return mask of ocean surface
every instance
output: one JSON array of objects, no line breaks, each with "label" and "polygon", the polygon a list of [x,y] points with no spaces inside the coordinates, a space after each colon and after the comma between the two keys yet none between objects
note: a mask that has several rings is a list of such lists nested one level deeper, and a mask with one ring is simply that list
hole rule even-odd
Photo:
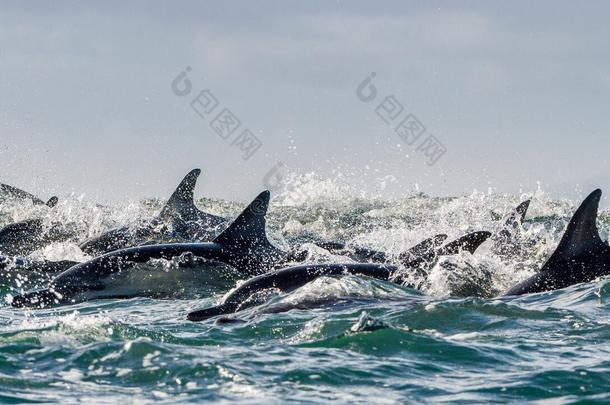
[{"label": "ocean surface", "polygon": [[[0,320],[0,403],[192,403],[196,402],[297,403],[413,403],[425,402],[474,403],[549,401],[553,403],[610,402],[610,281],[603,279],[552,292],[519,297],[497,297],[502,291],[533,274],[552,253],[578,202],[554,200],[540,190],[511,196],[479,191],[453,198],[431,198],[420,192],[394,201],[364,196],[330,181],[309,176],[296,187],[276,192],[268,215],[268,231],[273,241],[281,247],[300,246],[308,250],[308,262],[348,262],[350,258],[337,256],[311,244],[317,240],[335,240],[396,254],[437,233],[447,233],[450,240],[471,231],[501,229],[503,217],[524,199],[533,199],[524,224],[509,253],[490,239],[475,253],[442,258],[430,271],[419,290],[358,277],[322,278],[289,294],[278,295],[262,306],[251,308],[236,316],[244,322],[220,324],[213,319],[199,324],[185,321],[186,312],[215,304],[226,292],[206,288],[207,268],[178,269],[167,263],[151,263],[164,276],[156,280],[177,291],[175,298],[162,299],[101,300],[42,310],[18,310],[7,305],[11,297],[35,285],[45,285],[45,277],[29,274],[2,273]],[[75,236],[73,241],[53,244],[30,255],[34,258],[84,260],[76,242],[123,223],[134,223],[158,212],[164,201],[146,200],[103,206],[76,196],[64,196],[53,210],[21,202],[4,202],[0,207],[1,225],[41,215],[48,226],[58,223],[71,228]],[[199,209],[233,218],[246,204],[206,199],[198,200]],[[607,240],[610,214],[604,210],[597,221],[603,238]]]}]

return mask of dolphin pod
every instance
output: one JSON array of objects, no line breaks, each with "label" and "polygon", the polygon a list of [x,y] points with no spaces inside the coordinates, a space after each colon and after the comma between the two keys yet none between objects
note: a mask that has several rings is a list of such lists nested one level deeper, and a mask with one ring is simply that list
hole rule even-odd
[{"label": "dolphin pod", "polygon": [[[210,243],[181,243],[148,245],[117,250],[103,255],[84,263],[77,264],[56,276],[47,288],[16,296],[11,305],[18,307],[43,307],[52,305],[73,303],[98,298],[124,298],[145,295],[142,291],[134,291],[126,292],[124,287],[117,293],[117,278],[126,278],[126,273],[138,271],[136,263],[145,263],[152,259],[165,259],[169,260],[188,254],[209,262],[218,262],[230,265],[246,276],[259,275],[269,270],[304,259],[300,253],[295,251],[286,252],[272,245],[266,234],[266,218],[270,197],[269,190],[258,195],[242,213],[219,235]],[[409,258],[404,266],[427,263],[440,255],[456,254],[462,249],[472,252],[490,235],[486,231],[467,235],[436,250],[423,248],[431,242],[425,241],[406,252]]]},{"label": "dolphin pod", "polygon": [[[13,257],[36,248],[47,242],[41,235],[42,220],[34,219],[8,225],[0,231],[0,251],[7,256],[0,256],[0,269],[19,268],[56,274],[46,288],[34,290],[14,297],[11,304],[15,307],[39,308],[56,305],[63,305],[94,299],[148,296],[146,291],[131,290],[122,284],[126,278],[138,278],[141,265],[160,259],[181,261],[185,258],[194,258],[202,264],[230,266],[240,278],[252,277],[227,294],[218,305],[192,312],[187,316],[190,321],[201,321],[218,315],[231,314],[261,303],[264,290],[292,291],[320,277],[333,277],[350,274],[409,285],[404,274],[429,271],[441,257],[466,252],[473,254],[487,239],[492,241],[491,250],[501,255],[515,254],[522,236],[520,232],[530,201],[526,200],[500,221],[500,229],[493,232],[481,231],[471,232],[447,244],[445,234],[434,235],[397,255],[332,241],[314,243],[334,254],[349,257],[355,263],[307,263],[307,252],[294,248],[283,250],[273,245],[266,235],[266,218],[270,197],[269,191],[261,192],[233,221],[198,210],[194,202],[194,189],[201,170],[195,169],[186,175],[157,216],[137,225],[116,228],[80,243],[81,249],[95,257],[82,263],[67,261],[52,262]],[[556,250],[536,274],[509,289],[503,294],[509,296],[555,290],[610,274],[610,246],[601,240],[596,223],[601,191],[596,189],[583,202],[572,217]],[[33,204],[53,207],[57,202],[56,196],[46,203],[30,194],[10,186],[0,184],[0,192],[17,199],[31,200]]]},{"label": "dolphin pod", "polygon": [[[180,183],[158,215],[137,226],[123,226],[115,228],[81,242],[79,246],[83,252],[93,256],[132,246],[148,243],[155,240],[177,239],[184,240],[211,240],[218,231],[219,226],[225,223],[227,219],[200,211],[195,205],[193,192],[202,170],[194,169],[189,172]],[[64,242],[75,238],[75,234],[62,223],[53,223],[48,227],[42,218],[32,218],[6,225],[0,229],[0,251],[3,255],[14,256],[22,256],[27,255],[53,242]],[[57,197],[53,197],[46,203],[33,195],[17,188],[4,184],[0,184],[0,201],[11,199],[32,201],[33,205],[45,205],[52,209],[57,203]]]},{"label": "dolphin pod", "polygon": [[[211,240],[218,231],[219,226],[227,222],[225,218],[203,212],[196,207],[194,201],[194,190],[201,169],[194,169],[186,175],[157,216],[135,226],[123,226],[115,228],[81,242],[79,246],[84,253],[94,256],[119,249],[142,244],[157,240],[175,239],[188,240]],[[64,242],[75,238],[74,232],[62,223],[53,223],[47,227],[42,218],[32,218],[7,225],[0,229],[0,251],[3,255],[14,256],[23,256],[54,242]],[[46,203],[40,199],[24,191],[5,184],[0,184],[0,200],[12,199],[32,201],[34,205],[45,205],[52,209],[57,203],[57,197],[53,197]]]},{"label": "dolphin pod", "polygon": [[258,196],[226,229],[211,242],[205,243],[183,243],[148,245],[117,250],[103,255],[87,262],[77,264],[55,277],[48,288],[18,296],[13,299],[12,305],[19,307],[37,307],[63,303],[71,303],[96,298],[118,298],[127,297],[124,293],[117,295],[110,287],[114,287],[113,278],[118,275],[123,276],[132,269],[136,263],[145,263],[152,259],[172,259],[188,253],[211,262],[221,262],[231,265],[245,275],[259,274],[287,257],[287,254],[274,246],[267,240],[265,215],[269,204],[270,193],[266,191]]},{"label": "dolphin pod", "polygon": [[[588,282],[610,274],[610,246],[601,239],[596,223],[598,210],[602,192],[598,188],[584,200],[571,219],[557,248],[537,274],[519,283],[508,290],[502,295],[509,296],[542,292],[565,288],[578,283]],[[260,303],[250,297],[267,289],[276,289],[286,293],[322,276],[334,276],[342,274],[362,275],[388,281],[396,271],[396,267],[386,267],[370,264],[334,264],[332,265],[321,265],[301,266],[284,269],[253,278],[225,296],[219,305],[187,313],[187,319],[193,321],[202,321],[220,315],[234,313]],[[517,232],[518,227],[523,221],[530,203],[528,199],[519,205],[513,213],[506,219],[504,228],[498,232],[499,237],[509,241],[511,232]],[[480,243],[470,241],[480,239],[485,240],[491,235],[482,233],[476,237],[467,234],[463,239],[472,244],[471,254]],[[361,255],[385,260],[385,254],[379,252],[361,251]],[[428,246],[434,245],[433,241],[443,240],[444,234],[423,242]],[[463,244],[459,240],[447,249],[449,251]]]}]

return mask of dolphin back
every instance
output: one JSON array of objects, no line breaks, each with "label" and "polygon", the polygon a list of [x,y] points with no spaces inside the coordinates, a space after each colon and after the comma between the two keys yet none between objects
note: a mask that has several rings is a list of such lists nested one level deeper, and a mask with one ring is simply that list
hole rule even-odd
[{"label": "dolphin back", "polygon": [[22,200],[30,200],[36,205],[46,205],[50,207],[55,206],[58,200],[57,197],[51,197],[51,199],[46,202],[35,196],[25,191],[9,185],[0,183],[0,191],[5,194],[9,195],[14,198]]},{"label": "dolphin back", "polygon": [[192,312],[187,315],[187,319],[193,321],[202,321],[218,315],[232,313],[257,304],[255,300],[251,300],[252,296],[263,291],[273,289],[285,292],[292,291],[322,276],[338,276],[350,274],[384,280],[388,280],[397,270],[396,266],[374,264],[352,263],[345,264],[326,264],[304,265],[285,268],[252,278],[225,296],[221,304],[216,306]]},{"label": "dolphin back", "polygon": [[558,289],[582,282],[587,282],[604,275],[610,274],[610,247],[601,238],[596,223],[600,199],[602,194],[601,190],[597,189],[590,194],[581,204],[571,219],[556,249],[538,273],[509,289],[504,295],[519,295]]}]

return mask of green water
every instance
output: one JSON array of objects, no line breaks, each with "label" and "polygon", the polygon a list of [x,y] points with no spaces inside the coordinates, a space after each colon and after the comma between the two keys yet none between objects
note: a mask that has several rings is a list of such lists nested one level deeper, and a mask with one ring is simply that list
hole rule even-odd
[{"label": "green water", "polygon": [[[583,399],[609,401],[610,331],[608,311],[604,303],[610,288],[604,281],[544,295],[511,300],[453,299],[436,300],[407,290],[395,295],[401,299],[343,302],[312,309],[253,315],[245,324],[215,325],[213,321],[198,324],[184,321],[186,312],[203,304],[205,300],[169,302],[141,299],[87,303],[68,308],[27,315],[5,308],[0,313],[0,367],[1,401],[73,402],[78,399],[96,402],[144,401],[193,402],[216,400],[263,402],[402,402],[406,401],[497,402],[553,398],[567,402]],[[353,329],[362,313],[385,324],[373,331]]]}]

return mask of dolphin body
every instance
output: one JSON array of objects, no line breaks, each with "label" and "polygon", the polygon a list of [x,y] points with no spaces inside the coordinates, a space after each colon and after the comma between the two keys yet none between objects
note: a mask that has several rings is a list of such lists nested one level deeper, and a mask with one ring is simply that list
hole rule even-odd
[{"label": "dolphin body", "polygon": [[194,201],[194,190],[197,179],[201,173],[201,169],[194,169],[185,176],[159,214],[150,220],[136,227],[124,226],[112,229],[102,234],[84,241],[79,245],[82,251],[93,256],[132,246],[139,245],[156,238],[164,239],[178,237],[183,240],[193,241],[191,240],[206,241],[212,239],[219,226],[228,221],[224,218],[203,212],[196,207]]},{"label": "dolphin body", "polygon": [[[425,264],[431,264],[440,256],[451,255],[455,255],[463,250],[473,254],[479,246],[487,240],[492,234],[486,231],[480,231],[467,234],[443,246],[443,242],[447,239],[447,235],[443,234],[438,234],[419,243],[399,255],[396,260],[408,268],[419,267]],[[384,252],[358,247],[351,250],[346,248],[344,244],[333,242],[318,242],[317,245],[335,253],[349,256],[350,258],[359,262],[388,263],[393,261],[392,257]]]},{"label": "dolphin body", "polygon": [[275,271],[255,277],[245,282],[225,296],[220,305],[192,312],[187,315],[187,319],[191,321],[202,321],[220,315],[234,313],[253,306],[261,304],[261,299],[255,299],[259,296],[267,291],[276,290],[283,292],[290,292],[320,277],[327,276],[340,276],[349,274],[369,277],[382,280],[389,280],[398,267],[390,265],[354,263],[346,264],[319,264],[290,267]]},{"label": "dolphin body", "polygon": [[[9,224],[0,229],[0,251],[5,255],[26,255],[51,242],[67,240],[72,235],[56,224],[50,230],[45,230],[42,219],[38,218],[33,218]],[[22,200],[30,200],[35,205],[45,205],[51,209],[59,202],[57,197],[52,197],[46,202],[25,191],[6,184],[0,184],[0,193],[11,198]]]},{"label": "dolphin body", "polygon": [[607,243],[601,240],[596,223],[599,204],[602,193],[600,189],[596,189],[584,200],[571,219],[557,248],[538,273],[509,289],[504,295],[519,295],[561,289],[579,283],[588,282],[602,276],[610,274],[610,248]]},{"label": "dolphin body", "polygon": [[[403,279],[399,272],[399,267],[385,263],[312,264],[285,268],[255,277],[245,282],[226,296],[219,305],[209,308],[192,312],[187,315],[187,319],[193,321],[202,321],[218,315],[233,313],[252,306],[258,305],[266,298],[263,293],[272,290],[278,290],[282,292],[290,292],[320,277],[327,276],[358,275],[402,284]],[[487,232],[476,232],[467,235],[440,248],[434,248],[445,239],[447,235],[437,235],[422,242],[401,255],[404,267],[413,269],[417,268],[430,260],[434,260],[441,255],[453,255],[464,249],[472,254],[491,234]],[[385,261],[386,257],[376,252],[368,258]],[[362,252],[365,256],[374,251]]]},{"label": "dolphin body", "polygon": [[[494,233],[483,231],[470,233],[448,244],[442,249],[442,245],[448,236],[444,234],[439,234],[427,239],[399,255],[398,260],[406,265],[414,260],[413,264],[424,261],[431,262],[439,256],[457,254],[461,249],[472,253],[484,242],[489,238],[493,243],[492,251],[502,254],[513,253],[519,249],[521,227],[531,201],[527,200],[518,205],[511,213],[504,217],[501,229]],[[392,260],[387,253],[360,247],[349,249],[342,243],[331,241],[322,241],[315,244],[334,253],[346,255],[356,261],[380,263],[388,262]]]},{"label": "dolphin body", "polygon": [[[315,242],[316,245],[325,249],[335,254],[343,255],[347,256],[356,261],[362,262],[385,263],[391,261],[390,255],[384,252],[357,246],[353,248],[348,248],[344,243],[329,241]],[[439,234],[425,240],[412,247],[399,255],[398,259],[403,262],[407,262],[417,257],[431,253],[436,248],[440,247],[447,237],[445,234]]]},{"label": "dolphin body", "polygon": [[7,225],[0,230],[0,252],[5,255],[14,256],[22,256],[27,255],[53,242],[61,242],[69,240],[74,237],[74,233],[62,223],[55,223],[47,228],[41,218],[35,218],[17,222]]},{"label": "dolphin body", "polygon": [[48,201],[44,201],[25,191],[9,185],[5,184],[0,184],[0,193],[7,195],[15,199],[24,200],[30,200],[35,205],[45,205],[52,208],[57,204],[58,200],[56,196],[51,197]]},{"label": "dolphin body", "polygon": [[[288,255],[271,244],[266,235],[266,221],[265,216],[268,208],[270,195],[269,190],[260,194],[226,229],[211,242],[205,243],[186,243],[147,245],[123,249],[111,252],[86,262],[75,265],[54,278],[47,289],[35,291],[15,297],[12,302],[13,307],[41,307],[57,304],[66,304],[101,298],[125,298],[145,295],[145,292],[123,288],[120,281],[136,272],[138,263],[143,264],[152,259],[164,259],[169,260],[186,255],[191,255],[212,263],[225,263],[235,268],[241,273],[249,276],[263,273],[282,261],[287,260]],[[158,296],[151,291],[150,296]]]},{"label": "dolphin body", "polygon": [[0,251],[5,255],[13,256],[18,255],[26,255],[36,250],[45,244],[43,220],[39,218],[20,221],[9,224],[0,229]]},{"label": "dolphin body", "polygon": [[522,231],[522,225],[525,219],[526,214],[532,200],[526,200],[521,203],[510,213],[502,219],[503,223],[500,229],[492,235],[491,240],[492,244],[491,251],[501,256],[507,256],[512,257],[522,251],[524,242],[521,231]]},{"label": "dolphin body", "polygon": [[49,283],[53,277],[60,273],[77,264],[78,262],[66,260],[56,261],[36,260],[20,257],[14,257],[0,256],[0,286],[11,288],[33,288],[43,283]]},{"label": "dolphin body", "polygon": [[14,257],[0,256],[0,270],[18,270],[16,271],[24,270],[29,272],[42,273],[59,273],[75,265],[79,264],[79,262],[66,260],[58,261],[36,260],[32,260],[20,257]]}]

